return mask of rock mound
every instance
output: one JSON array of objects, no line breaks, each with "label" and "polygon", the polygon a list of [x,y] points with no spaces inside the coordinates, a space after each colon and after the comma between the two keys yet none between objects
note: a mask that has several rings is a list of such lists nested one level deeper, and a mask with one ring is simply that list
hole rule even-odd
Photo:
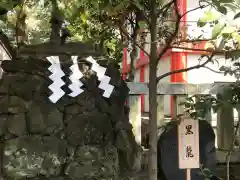
[{"label": "rock mound", "polygon": [[[16,179],[19,180],[24,180],[28,179],[33,180],[68,180],[72,179],[76,180],[97,179],[111,180],[118,179],[119,174],[132,170],[134,159],[136,156],[137,148],[132,131],[132,128],[128,120],[128,113],[127,109],[124,105],[128,94],[128,89],[125,83],[121,78],[118,68],[115,64],[107,62],[99,63],[107,68],[107,73],[111,78],[111,84],[115,86],[114,92],[109,99],[104,98],[101,90],[97,87],[99,83],[95,74],[89,70],[85,74],[84,78],[81,79],[84,84],[85,91],[75,99],[66,95],[71,91],[68,88],[69,81],[68,76],[63,78],[66,84],[63,88],[66,93],[56,104],[51,103],[48,98],[51,93],[47,87],[53,82],[47,77],[51,74],[47,70],[50,65],[47,61],[29,58],[12,61],[3,61],[2,66],[4,73],[0,83],[0,151],[1,155],[0,162],[0,167],[2,178],[8,180]],[[65,63],[61,65],[65,73],[70,65]]]}]

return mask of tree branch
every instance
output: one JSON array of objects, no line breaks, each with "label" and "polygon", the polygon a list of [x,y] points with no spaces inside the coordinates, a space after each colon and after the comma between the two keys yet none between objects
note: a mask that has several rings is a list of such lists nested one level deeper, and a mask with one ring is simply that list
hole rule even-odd
[{"label": "tree branch", "polygon": [[174,8],[176,15],[177,16],[175,29],[172,35],[166,42],[166,44],[159,54],[158,59],[158,60],[161,59],[161,58],[166,52],[170,47],[173,41],[176,37],[178,33],[179,28],[181,19],[186,15],[189,13],[198,9],[201,9],[206,7],[209,5],[203,5],[196,8],[190,10],[186,12],[181,15],[178,8],[177,1],[178,0],[173,0],[174,6]]},{"label": "tree branch", "polygon": [[184,47],[174,46],[170,46],[170,48],[180,49],[184,51],[185,50],[196,51],[210,53],[208,54],[213,53],[216,55],[219,54],[217,55],[222,55],[230,53],[240,53],[240,49],[225,51],[213,49],[209,49],[193,48]]},{"label": "tree branch", "polygon": [[129,78],[132,82],[134,79],[134,71],[135,73],[134,63],[137,56],[137,36],[138,38],[137,30],[136,26],[132,29],[134,29],[134,32],[132,38],[133,39],[132,42],[132,50],[130,54],[130,67]]},{"label": "tree branch", "polygon": [[[115,21],[111,19],[107,19],[110,21],[106,21],[106,17],[104,17],[105,19],[99,21],[101,22],[109,27],[115,26],[115,24],[117,24],[117,28],[119,29],[121,35],[124,35],[127,39],[129,41],[133,42],[134,40],[133,36],[127,32],[127,31],[124,27],[123,29],[123,25],[122,22]],[[136,43],[136,46],[140,49],[149,57],[150,57],[150,54],[143,48],[142,48],[140,44]],[[133,34],[136,33],[138,32],[133,32]],[[112,23],[109,22],[114,22]],[[137,33],[136,36],[138,35]],[[128,20],[130,20],[129,18]],[[137,30],[136,28],[135,30]]]},{"label": "tree branch", "polygon": [[158,17],[161,13],[163,13],[164,9],[166,12],[171,6],[174,2],[174,0],[172,0],[172,1],[168,3],[161,8],[157,14]]},{"label": "tree branch", "polygon": [[[149,57],[150,57],[150,54],[143,48],[142,48],[140,44],[136,43],[135,45],[139,48]],[[128,40],[133,41],[134,40],[133,37],[130,36],[127,32],[123,31],[121,32],[126,36]]]},{"label": "tree branch", "polygon": [[144,19],[147,23],[149,26],[150,22],[146,13],[146,8],[148,7],[144,6],[141,6],[144,8],[140,8],[137,4],[139,4],[139,1],[138,3],[139,0],[132,0],[132,2],[136,8],[136,10],[137,8],[140,13],[141,11],[142,16],[143,14]]},{"label": "tree branch", "polygon": [[24,40],[26,39],[26,17],[27,17],[24,9],[25,1],[25,0],[21,3],[23,4],[20,4],[20,9],[18,13],[17,11],[17,17],[15,25],[15,37],[17,48],[18,51],[20,47],[20,45],[24,44]]},{"label": "tree branch", "polygon": [[214,55],[214,52],[212,55],[208,57],[208,61],[207,59],[204,63],[200,64],[190,67],[182,69],[178,69],[178,70],[171,71],[160,76],[156,78],[157,82],[157,83],[162,79],[173,74],[184,72],[186,72],[194,69],[198,69],[202,67],[206,67],[204,66],[209,63],[209,61],[210,63]]},{"label": "tree branch", "polygon": [[189,13],[199,9],[202,9],[207,7],[210,6],[209,4],[207,5],[200,5],[200,6],[190,10],[182,14],[182,18],[183,17]]},{"label": "tree branch", "polygon": [[194,48],[183,47],[175,46],[169,46],[169,48],[173,48],[178,49],[187,50],[198,51],[212,53],[214,52],[219,53],[224,53],[224,51],[216,51],[212,49],[208,49]]},{"label": "tree branch", "polygon": [[209,67],[205,66],[203,68],[207,69],[215,73],[222,74],[224,73],[220,71],[217,71]]},{"label": "tree branch", "polygon": [[161,58],[166,52],[169,48],[172,42],[176,36],[177,36],[180,24],[180,21],[182,17],[180,14],[177,3],[177,0],[173,0],[174,8],[174,12],[175,10],[177,21],[176,19],[176,24],[175,29],[171,37],[167,40],[165,45],[159,54],[157,60],[157,64],[160,58],[161,60]]},{"label": "tree branch", "polygon": [[[178,45],[182,43],[194,43],[192,44],[196,43],[201,42],[215,40],[213,39],[188,39],[184,40],[185,39],[177,41],[176,42],[172,42],[172,46],[168,47],[170,48],[174,45]],[[145,42],[145,44],[150,44],[150,42]],[[155,42],[157,42],[162,38],[160,38]],[[178,48],[182,48],[180,47],[178,46]]]},{"label": "tree branch", "polygon": [[195,43],[199,42],[208,41],[215,40],[211,38],[212,39],[192,39],[180,40],[176,42],[174,42],[174,44],[177,43],[175,44],[184,43]]},{"label": "tree branch", "polygon": [[52,7],[51,18],[51,28],[50,41],[56,43],[60,43],[60,32],[63,21],[62,17],[60,15],[59,6],[58,8],[57,0],[51,0]]}]

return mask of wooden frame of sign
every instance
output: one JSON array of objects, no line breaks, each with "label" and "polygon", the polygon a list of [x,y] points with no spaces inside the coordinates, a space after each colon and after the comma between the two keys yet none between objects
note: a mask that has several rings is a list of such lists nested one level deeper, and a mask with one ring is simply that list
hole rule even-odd
[{"label": "wooden frame of sign", "polygon": [[186,179],[189,180],[191,179],[191,175],[190,170],[193,168],[199,168],[200,166],[199,153],[199,125],[198,121],[182,115],[180,124],[178,126],[178,148],[179,164],[179,168],[182,169],[186,169]]}]

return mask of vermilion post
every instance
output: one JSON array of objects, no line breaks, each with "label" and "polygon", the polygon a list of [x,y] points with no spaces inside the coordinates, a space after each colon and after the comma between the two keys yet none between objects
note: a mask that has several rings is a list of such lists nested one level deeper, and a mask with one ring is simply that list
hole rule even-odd
[{"label": "vermilion post", "polygon": [[[172,51],[171,58],[171,63],[170,61],[171,66],[170,70],[172,71],[180,69],[187,68],[187,59],[188,53],[183,51],[181,52],[176,52]],[[187,81],[187,72],[182,72],[184,73],[179,73],[171,75],[171,82],[179,82],[186,83]],[[183,14],[187,12],[187,0],[178,0],[178,5],[179,11],[182,15]],[[183,32],[183,38],[185,38],[187,34],[186,30],[187,20],[187,15],[186,15],[182,18],[181,22],[182,21],[180,25],[181,29],[183,29],[182,34]],[[171,110],[171,116],[174,117],[174,104],[173,97],[171,97],[171,106],[170,104]]]},{"label": "vermilion post", "polygon": [[[141,66],[140,69],[140,82],[145,82],[145,71],[144,73],[145,69],[145,66]],[[145,105],[144,99],[144,95],[141,95],[141,111],[144,112],[145,110],[145,106],[144,103]],[[141,49],[140,54],[140,59],[144,59],[145,54],[144,53]]]},{"label": "vermilion post", "polygon": [[[171,59],[171,71],[172,71],[185,68],[187,67],[187,53],[185,52],[172,52]],[[182,72],[184,73],[178,73],[171,75],[171,81],[172,83],[177,82],[186,83],[187,81],[187,72]],[[173,97],[171,97],[171,115],[173,118],[174,114],[174,106]]]}]

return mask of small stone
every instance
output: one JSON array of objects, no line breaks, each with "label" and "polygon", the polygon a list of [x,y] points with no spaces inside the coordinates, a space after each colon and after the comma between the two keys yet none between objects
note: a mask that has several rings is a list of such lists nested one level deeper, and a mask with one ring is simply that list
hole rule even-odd
[{"label": "small stone", "polygon": [[122,130],[117,134],[116,143],[117,148],[127,153],[131,153],[132,149],[132,147],[129,141],[129,138],[127,138],[127,134],[125,130]]},{"label": "small stone", "polygon": [[4,97],[0,99],[0,112],[3,114],[7,114],[8,112],[9,101],[8,96],[4,96]]},{"label": "small stone", "polygon": [[17,136],[20,136],[25,134],[26,132],[26,124],[25,115],[23,114],[18,114],[20,115],[16,115],[10,116],[8,117],[7,126],[9,132]]},{"label": "small stone", "polygon": [[39,133],[48,134],[57,133],[62,130],[63,126],[63,114],[53,105],[49,105],[41,103],[36,103],[31,105],[27,114],[27,120],[28,128],[31,133]]},{"label": "small stone", "polygon": [[95,109],[96,109],[95,98],[91,93],[85,90],[81,95],[77,97],[77,102],[80,107],[81,107],[82,111],[91,111]]},{"label": "small stone", "polygon": [[41,111],[40,107],[36,105],[32,105],[30,108],[28,113],[27,114],[28,130],[29,128],[30,133],[39,133],[43,132],[46,127],[45,123],[44,122],[44,115]]},{"label": "small stone", "polygon": [[5,136],[6,130],[7,132],[7,128],[6,125],[7,127],[6,123],[8,119],[8,116],[6,115],[1,115],[0,118],[0,136],[1,138],[4,134]]},{"label": "small stone", "polygon": [[27,111],[27,102],[20,98],[21,97],[13,96],[7,96],[3,97],[0,101],[0,112],[3,113],[7,113],[16,114],[23,113]]},{"label": "small stone", "polygon": [[[89,114],[81,114],[77,116],[74,116],[72,120],[69,121],[66,128],[66,136],[68,141],[71,145],[75,146],[83,144],[104,144],[106,140],[107,141],[112,141],[113,133],[112,135],[113,131],[111,121],[108,116],[100,114],[101,113],[94,113]],[[106,138],[110,137],[110,139],[106,139]]]},{"label": "small stone", "polygon": [[[32,84],[33,83],[26,80],[27,79],[23,79],[20,81],[16,81],[11,85],[10,86],[10,91],[14,94],[18,96],[20,96],[25,100],[30,101],[32,98],[32,94],[33,96],[32,92],[35,90],[31,88]],[[27,87],[29,88],[24,88]]]},{"label": "small stone", "polygon": [[16,96],[10,96],[9,99],[9,103],[8,112],[15,114],[24,113],[27,111],[28,104],[25,100],[20,97]]},{"label": "small stone", "polygon": [[67,114],[71,114],[75,115],[81,112],[81,107],[80,109],[79,105],[73,104],[74,105],[70,105],[66,107],[65,108],[65,113]]}]

